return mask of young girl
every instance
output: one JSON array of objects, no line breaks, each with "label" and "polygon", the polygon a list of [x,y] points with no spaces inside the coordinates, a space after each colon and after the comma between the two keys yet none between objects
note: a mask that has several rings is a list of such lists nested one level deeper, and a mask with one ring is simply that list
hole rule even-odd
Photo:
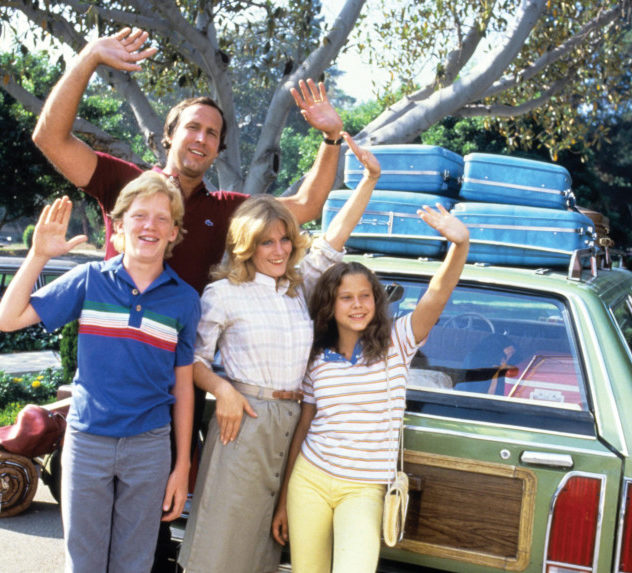
[{"label": "young girl", "polygon": [[[368,151],[359,149],[348,135],[343,136],[366,168],[364,177],[322,237],[315,241],[308,255],[302,259],[308,241],[301,234],[294,217],[281,202],[270,196],[258,196],[247,199],[235,213],[230,225],[226,246],[226,261],[213,276],[218,280],[207,286],[202,297],[202,314],[196,342],[194,377],[197,386],[216,395],[216,408],[208,431],[196,484],[192,509],[179,558],[180,563],[188,573],[271,573],[277,571],[281,547],[272,540],[270,528],[289,447],[300,412],[299,392],[313,340],[313,330],[307,306],[307,299],[322,271],[341,259],[344,243],[362,215],[380,172],[379,163]],[[229,380],[221,379],[211,368],[217,348]]]},{"label": "young girl", "polygon": [[273,521],[273,537],[283,545],[290,538],[293,573],[365,573],[376,570],[380,546],[380,532],[385,486],[394,475],[394,452],[398,451],[397,439],[405,408],[406,380],[411,359],[437,321],[459,278],[469,249],[469,232],[462,223],[438,204],[438,211],[425,207],[418,215],[452,243],[446,258],[413,311],[391,323],[388,315],[386,294],[379,280],[369,269],[358,263],[338,263],[324,273],[317,284],[310,302],[310,312],[314,321],[314,344],[307,373],[303,383],[304,398],[300,418],[290,448],[284,482]]}]

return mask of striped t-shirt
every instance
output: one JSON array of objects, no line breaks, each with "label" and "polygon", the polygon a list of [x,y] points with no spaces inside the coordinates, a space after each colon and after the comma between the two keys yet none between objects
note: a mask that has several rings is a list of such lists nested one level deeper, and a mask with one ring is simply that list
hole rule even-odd
[{"label": "striped t-shirt", "polygon": [[[388,352],[388,369],[382,361],[367,365],[361,355],[357,361],[349,361],[338,355],[336,360],[322,354],[314,360],[303,382],[304,401],[316,405],[317,411],[302,446],[302,454],[312,463],[324,471],[338,478],[367,483],[387,483],[393,476],[398,451],[397,430],[401,423],[405,408],[406,381],[410,363],[419,345],[415,344],[410,313],[394,321],[391,333],[391,342]],[[389,409],[389,393],[392,403]]]}]

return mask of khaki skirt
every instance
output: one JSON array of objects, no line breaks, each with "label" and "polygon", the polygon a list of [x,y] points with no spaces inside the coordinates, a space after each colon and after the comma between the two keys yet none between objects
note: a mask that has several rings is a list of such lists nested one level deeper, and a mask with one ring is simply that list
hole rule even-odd
[{"label": "khaki skirt", "polygon": [[178,561],[187,573],[272,573],[278,569],[281,548],[271,536],[271,523],[283,476],[289,447],[300,413],[300,406],[297,402],[282,400],[267,400],[247,397],[258,417],[253,418],[245,414],[236,440],[224,446],[219,439],[219,430],[215,416],[211,419],[197,478],[192,507]]}]

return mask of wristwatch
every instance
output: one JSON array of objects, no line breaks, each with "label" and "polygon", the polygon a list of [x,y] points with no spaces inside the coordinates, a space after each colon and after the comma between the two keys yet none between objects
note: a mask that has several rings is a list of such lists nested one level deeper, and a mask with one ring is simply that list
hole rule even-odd
[{"label": "wristwatch", "polygon": [[336,140],[328,138],[328,137],[324,135],[323,138],[324,143],[328,145],[336,145],[340,146],[344,140],[345,139],[341,136],[337,139]]}]

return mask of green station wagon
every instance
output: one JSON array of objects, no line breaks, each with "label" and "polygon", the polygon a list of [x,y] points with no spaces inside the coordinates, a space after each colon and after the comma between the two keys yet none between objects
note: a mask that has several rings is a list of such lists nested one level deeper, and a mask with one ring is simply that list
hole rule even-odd
[{"label": "green station wagon", "polygon": [[[439,321],[413,360],[409,381],[405,427],[405,468],[410,478],[410,501],[403,540],[393,549],[384,548],[380,571],[436,570],[463,572],[517,571],[546,573],[632,571],[632,417],[628,411],[632,406],[632,272],[610,265],[603,252],[582,270],[580,260],[595,251],[576,252],[568,269],[500,267],[467,264],[457,287]],[[392,305],[395,316],[412,310],[440,262],[377,256],[350,255],[375,271],[399,295]]]}]

